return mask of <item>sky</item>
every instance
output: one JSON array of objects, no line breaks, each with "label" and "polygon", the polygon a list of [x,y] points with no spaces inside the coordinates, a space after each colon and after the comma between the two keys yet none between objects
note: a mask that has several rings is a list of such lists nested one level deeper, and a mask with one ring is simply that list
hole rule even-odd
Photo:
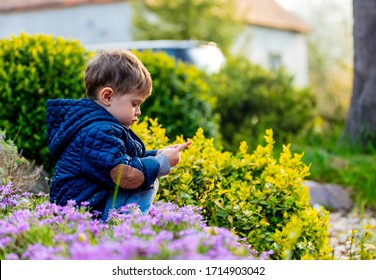
[{"label": "sky", "polygon": [[[305,1],[299,0],[274,0],[278,3],[285,8],[289,10],[294,10],[300,8],[298,7],[304,5]],[[345,5],[349,5],[352,1],[353,0],[310,0],[311,3],[331,2],[341,3],[341,4]]]},{"label": "sky", "polygon": [[311,30],[309,34],[310,41],[320,45],[318,46],[322,51],[327,53],[329,57],[346,61],[346,64],[351,64],[353,59],[352,48],[353,50],[352,31],[353,18],[352,15],[352,0],[312,0],[308,1],[298,0],[274,0],[287,10],[292,12],[304,21],[310,26]]},{"label": "sky", "polygon": [[298,15],[304,20],[304,17],[309,17],[310,10],[325,7],[329,9],[334,7],[335,11],[331,11],[331,16],[333,20],[337,20],[338,16],[339,15],[348,17],[352,17],[352,0],[311,0],[308,2],[300,0],[274,0],[287,10],[291,11]]},{"label": "sky", "polygon": [[298,6],[300,1],[300,5],[302,2],[303,1],[295,0],[274,0],[282,6],[287,9],[291,9]]}]

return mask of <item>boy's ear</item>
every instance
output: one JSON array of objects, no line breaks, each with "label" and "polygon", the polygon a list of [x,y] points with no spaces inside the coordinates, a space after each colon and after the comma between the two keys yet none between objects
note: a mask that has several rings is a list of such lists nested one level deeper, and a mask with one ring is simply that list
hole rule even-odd
[{"label": "boy's ear", "polygon": [[112,88],[108,87],[104,87],[99,93],[99,100],[104,103],[103,104],[107,106],[110,105],[111,102],[113,98],[114,94]]}]

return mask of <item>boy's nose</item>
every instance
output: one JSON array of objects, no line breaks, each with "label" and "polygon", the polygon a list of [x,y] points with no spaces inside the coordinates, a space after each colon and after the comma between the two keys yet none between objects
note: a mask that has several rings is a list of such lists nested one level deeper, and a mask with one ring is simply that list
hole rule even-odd
[{"label": "boy's nose", "polygon": [[136,108],[135,115],[137,116],[141,115],[141,111],[139,107],[137,110]]}]

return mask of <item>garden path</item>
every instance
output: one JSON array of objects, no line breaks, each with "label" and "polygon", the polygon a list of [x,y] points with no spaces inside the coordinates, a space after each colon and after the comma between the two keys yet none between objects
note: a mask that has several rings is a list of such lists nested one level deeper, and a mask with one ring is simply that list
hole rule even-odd
[{"label": "garden path", "polygon": [[376,211],[366,210],[363,216],[357,207],[355,207],[348,189],[338,185],[320,183],[312,181],[307,181],[305,185],[309,187],[310,193],[310,204],[315,208],[322,206],[329,211],[329,219],[330,225],[329,232],[330,244],[334,250],[334,256],[338,259],[348,259],[350,255],[350,251],[356,255],[357,245],[351,246],[351,238],[353,235],[353,230],[357,230],[354,236],[355,240],[359,241],[364,231],[363,226],[368,224],[376,227]]},{"label": "garden path", "polygon": [[[330,212],[329,215],[330,226],[329,230],[330,244],[334,250],[334,256],[338,259],[348,259],[350,255],[350,247],[351,242],[350,239],[352,235],[352,230],[359,230],[355,235],[355,240],[360,240],[360,236],[362,236],[363,231],[363,227],[367,224],[371,225],[376,227],[376,211],[365,211],[363,219],[358,210],[353,210],[349,212],[342,211],[338,211]],[[352,246],[351,252],[356,255],[357,246]]]}]

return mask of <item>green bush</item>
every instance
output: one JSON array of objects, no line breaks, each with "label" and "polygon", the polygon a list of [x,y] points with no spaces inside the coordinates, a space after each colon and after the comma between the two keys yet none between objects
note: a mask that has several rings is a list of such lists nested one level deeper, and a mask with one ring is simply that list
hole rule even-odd
[{"label": "green bush", "polygon": [[267,71],[249,62],[247,59],[239,57],[230,57],[226,65],[220,73],[211,77],[210,83],[214,95],[218,98],[216,110],[221,116],[221,130],[224,142],[225,148],[235,152],[241,141],[246,141],[250,147],[255,148],[262,140],[265,130],[271,128],[275,133],[274,137],[278,143],[290,142],[292,137],[304,130],[310,123],[313,119],[315,107],[315,101],[313,95],[306,89],[297,90],[292,83],[292,78],[286,74],[283,70],[272,72]]},{"label": "green bush", "polygon": [[[216,147],[213,139],[206,139],[201,128],[192,139],[192,145],[183,152],[182,159],[178,166],[172,170],[169,176],[161,179],[158,199],[172,202],[178,205],[196,205],[202,208],[209,225],[224,227],[232,229],[240,236],[245,238],[259,252],[274,250],[273,259],[325,259],[330,258],[331,249],[328,243],[328,214],[325,210],[316,211],[309,204],[309,189],[303,185],[304,179],[309,173],[309,167],[301,161],[302,155],[291,153],[289,145],[284,147],[278,159],[274,159],[273,154],[274,141],[271,129],[266,132],[266,145],[257,147],[252,154],[248,154],[246,142],[242,143],[236,154],[221,151]],[[150,148],[160,148],[168,144],[168,140],[163,129],[154,120],[148,130],[146,122],[133,127]],[[179,137],[176,142],[183,142]]]},{"label": "green bush", "polygon": [[8,137],[14,140],[15,144],[23,153],[26,158],[35,160],[39,164],[43,164],[47,170],[53,169],[54,161],[49,154],[47,146],[45,121],[46,107],[46,100],[53,98],[81,98],[86,95],[82,81],[83,68],[87,59],[87,53],[81,44],[77,41],[64,39],[46,35],[28,35],[23,33],[16,37],[0,39],[0,129],[5,129]]},{"label": "green bush", "polygon": [[[14,140],[17,147],[21,150],[26,158],[36,160],[37,164],[42,164],[47,171],[52,172],[56,161],[49,155],[47,146],[45,120],[47,99],[62,98],[70,98],[77,99],[85,97],[85,90],[83,82],[83,73],[86,62],[92,54],[86,50],[79,42],[46,35],[28,35],[24,33],[17,37],[0,39],[0,129],[5,130],[9,138]],[[198,127],[203,127],[207,132],[207,136],[218,137],[218,119],[212,111],[216,101],[208,95],[209,88],[201,76],[205,74],[197,69],[183,64],[176,65],[173,59],[164,54],[146,53],[136,53],[149,70],[153,78],[153,93],[143,107],[143,115],[149,115],[160,120],[167,129],[170,137],[178,135],[193,136]]]},{"label": "green bush", "polygon": [[219,138],[219,132],[218,128],[219,122],[219,118],[213,111],[216,104],[216,100],[210,96],[210,89],[205,79],[206,74],[195,67],[180,63],[176,64],[174,59],[162,52],[158,53],[154,53],[150,51],[134,52],[144,64],[151,74],[153,81],[153,93],[142,106],[142,113],[141,120],[146,116],[154,119],[158,117],[159,123],[163,124],[167,131],[167,135],[171,138],[182,135],[186,137],[192,137],[200,126],[205,130],[206,136],[211,137]]}]

